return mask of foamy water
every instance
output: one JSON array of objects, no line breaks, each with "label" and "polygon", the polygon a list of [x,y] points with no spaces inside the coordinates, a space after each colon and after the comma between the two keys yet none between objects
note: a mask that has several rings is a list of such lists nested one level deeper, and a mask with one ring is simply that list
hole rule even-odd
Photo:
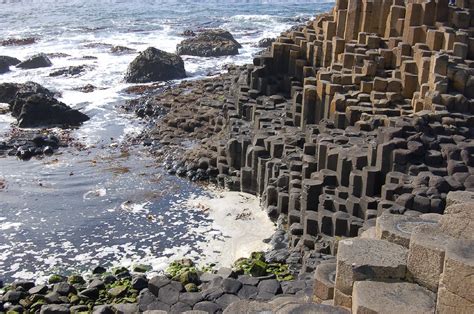
[{"label": "foamy water", "polygon": [[[0,158],[0,181],[5,182],[6,188],[0,190],[0,280],[43,278],[53,272],[85,271],[99,264],[107,266],[141,263],[152,265],[155,272],[163,269],[171,259],[189,257],[206,261],[215,257],[226,263],[243,250],[238,242],[231,244],[239,248],[227,256],[212,251],[207,243],[214,241],[225,247],[227,237],[238,237],[214,211],[212,215],[193,205],[193,200],[209,197],[213,193],[183,179],[168,176],[156,164],[143,147],[123,147],[122,140],[127,136],[140,133],[145,125],[134,116],[121,111],[117,108],[132,96],[122,91],[131,85],[122,81],[129,63],[149,45],[172,53],[184,37],[180,35],[185,29],[222,28],[229,30],[242,45],[237,56],[215,58],[183,57],[189,78],[194,79],[222,70],[223,65],[230,63],[243,64],[251,62],[252,56],[260,50],[255,45],[261,38],[274,37],[303,19],[330,8],[334,2],[308,1],[179,1],[92,1],[35,0],[25,1],[0,1],[0,39],[36,37],[38,42],[24,46],[0,46],[0,54],[24,59],[36,53],[62,53],[61,57],[51,57],[53,67],[30,70],[11,69],[9,73],[0,75],[0,83],[34,81],[60,93],[61,101],[88,114],[92,118],[72,133],[74,137],[89,148],[79,152],[71,148],[61,150],[60,154],[40,160],[22,162],[12,157]],[[49,77],[50,73],[61,68],[80,65],[88,66],[84,74],[73,77]],[[6,137],[14,120],[10,115],[0,115],[0,140]],[[130,53],[114,54],[109,50],[113,46],[123,46],[136,50]],[[88,84],[98,87],[93,93],[83,93],[75,90]],[[247,220],[250,228],[255,221]]]}]

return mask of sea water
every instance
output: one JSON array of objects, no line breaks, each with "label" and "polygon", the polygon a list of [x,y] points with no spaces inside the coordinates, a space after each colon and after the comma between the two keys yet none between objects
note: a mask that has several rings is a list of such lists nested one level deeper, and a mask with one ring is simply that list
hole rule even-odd
[{"label": "sea water", "polygon": [[[0,55],[12,56],[22,60],[37,53],[57,54],[51,57],[53,67],[28,70],[11,68],[11,72],[0,75],[0,83],[34,81],[60,93],[61,101],[88,114],[92,118],[71,134],[82,148],[64,148],[51,157],[24,162],[12,157],[0,158],[0,182],[4,183],[0,191],[0,280],[9,281],[16,279],[41,279],[51,273],[68,273],[85,271],[95,266],[131,265],[143,262],[151,265],[157,271],[164,268],[171,258],[190,256],[196,259],[210,254],[205,243],[224,237],[222,230],[214,230],[212,218],[199,208],[190,206],[188,200],[209,195],[208,190],[185,180],[167,175],[142,146],[124,146],[123,139],[140,133],[146,125],[134,116],[120,110],[120,104],[133,97],[123,91],[131,84],[124,83],[123,78],[128,65],[139,52],[151,46],[173,53],[178,43],[185,38],[181,35],[186,29],[223,28],[231,32],[242,45],[237,56],[215,58],[183,57],[188,78],[195,79],[223,71],[223,64],[247,64],[258,51],[257,42],[264,38],[275,37],[283,31],[333,6],[333,1],[210,1],[90,0],[37,0],[25,1],[3,0],[0,4],[0,40],[15,38],[36,38],[36,43],[20,46],[0,46]],[[87,65],[87,70],[82,75],[71,77],[50,77],[50,73],[58,69],[75,65]],[[8,114],[0,116],[0,141],[8,136],[15,120]],[[123,46],[135,50],[129,53],[113,54],[110,48],[114,46]],[[90,83],[97,88],[89,94],[76,90]]]}]

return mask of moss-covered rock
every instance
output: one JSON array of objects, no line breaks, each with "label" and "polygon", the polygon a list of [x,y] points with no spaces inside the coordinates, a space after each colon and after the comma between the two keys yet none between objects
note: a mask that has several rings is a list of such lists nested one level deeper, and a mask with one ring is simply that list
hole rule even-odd
[{"label": "moss-covered rock", "polygon": [[185,285],[185,290],[188,292],[198,292],[199,290],[196,284],[192,283],[189,283]]},{"label": "moss-covered rock", "polygon": [[144,265],[140,264],[139,265],[135,265],[133,268],[133,271],[136,272],[141,273],[145,273],[153,269],[152,268],[152,267],[148,265]]},{"label": "moss-covered rock", "polygon": [[200,283],[199,276],[196,271],[190,270],[188,271],[186,271],[180,274],[179,279],[180,282],[184,285],[191,283],[196,284],[196,285]]},{"label": "moss-covered rock", "polygon": [[125,296],[127,293],[128,287],[126,286],[117,286],[108,290],[108,295],[113,298],[116,298]]},{"label": "moss-covered rock", "polygon": [[48,282],[49,284],[53,284],[62,282],[66,282],[67,281],[67,277],[62,276],[57,274],[54,274],[49,277]]},{"label": "moss-covered rock", "polygon": [[77,285],[81,285],[85,284],[85,281],[83,277],[79,275],[72,275],[68,277],[68,283],[72,285],[79,284]]}]

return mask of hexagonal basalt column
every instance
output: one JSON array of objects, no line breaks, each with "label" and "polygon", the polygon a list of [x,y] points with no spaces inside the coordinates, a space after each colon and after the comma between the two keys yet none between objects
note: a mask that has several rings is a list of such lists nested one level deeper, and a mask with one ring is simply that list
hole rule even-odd
[{"label": "hexagonal basalt column", "polygon": [[[408,250],[405,248],[396,244],[381,240],[359,238],[340,240],[337,255],[337,260],[336,279],[334,305],[339,305],[348,306],[348,299],[342,296],[351,296],[354,282],[366,280],[376,280],[401,279],[405,278],[406,272],[407,256]],[[338,298],[338,292],[342,294]]]}]

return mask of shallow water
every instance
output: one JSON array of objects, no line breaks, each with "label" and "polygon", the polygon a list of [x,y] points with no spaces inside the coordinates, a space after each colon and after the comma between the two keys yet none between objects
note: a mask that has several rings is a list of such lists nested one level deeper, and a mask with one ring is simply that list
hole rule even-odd
[{"label": "shallow water", "polygon": [[[208,194],[207,190],[185,180],[169,176],[157,165],[142,146],[126,147],[122,142],[124,138],[140,132],[144,124],[132,116],[118,110],[118,106],[131,97],[122,91],[130,85],[123,83],[123,76],[128,65],[139,51],[151,46],[172,52],[183,37],[179,35],[183,30],[211,27],[221,27],[229,30],[243,46],[238,56],[215,58],[184,57],[188,77],[198,78],[210,72],[220,71],[226,63],[247,64],[258,50],[254,45],[259,39],[275,36],[304,18],[329,9],[334,2],[308,1],[208,1],[202,2],[178,1],[51,1],[8,1],[0,1],[0,39],[36,37],[37,43],[24,46],[0,46],[0,55],[8,55],[23,59],[38,52],[51,53],[63,53],[70,56],[52,58],[53,67],[33,70],[15,70],[0,76],[0,82],[23,82],[32,80],[61,93],[61,100],[91,116],[91,120],[72,132],[74,138],[86,146],[85,151],[72,148],[61,149],[59,154],[39,160],[23,162],[12,157],[0,158],[0,180],[7,186],[0,190],[0,280],[9,281],[15,278],[35,278],[53,272],[66,273],[73,270],[86,270],[96,265],[132,264],[145,261],[157,270],[162,269],[169,259],[181,255],[197,257],[206,255],[202,243],[212,237],[222,237],[222,233],[213,229],[211,219],[198,208],[180,205],[187,199]],[[85,64],[91,67],[84,75],[75,77],[50,77],[49,73],[59,68]],[[6,136],[13,120],[7,115],[0,116],[0,140]],[[135,49],[134,53],[117,55],[110,52],[111,45],[120,45]],[[73,90],[88,84],[98,87],[96,91],[86,94]],[[97,59],[83,60],[83,56],[92,56]]]}]

